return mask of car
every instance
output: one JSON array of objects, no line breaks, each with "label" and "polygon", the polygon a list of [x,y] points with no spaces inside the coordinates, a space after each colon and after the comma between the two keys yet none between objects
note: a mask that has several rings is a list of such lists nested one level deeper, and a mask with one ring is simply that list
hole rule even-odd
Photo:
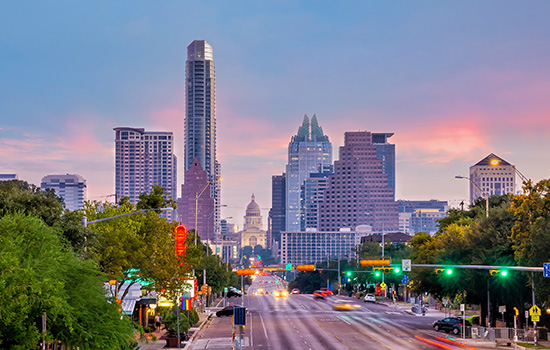
[{"label": "car", "polygon": [[[462,332],[463,322],[462,318],[456,317],[448,317],[441,320],[437,320],[433,322],[433,329],[436,331],[443,330],[447,332],[451,332],[456,335]],[[471,327],[471,323],[466,320],[464,325],[467,327]]]},{"label": "car", "polygon": [[369,302],[376,303],[376,298],[374,294],[368,293],[370,294],[366,294],[364,298],[364,302]]},{"label": "car", "polygon": [[291,290],[291,294],[300,294],[300,290],[297,288],[295,288]]},{"label": "car", "polygon": [[313,292],[313,297],[316,299],[323,299],[325,298],[325,294],[321,291],[319,290],[317,290]]},{"label": "car", "polygon": [[326,296],[332,296],[333,294],[334,293],[330,290],[326,288],[321,288],[320,291]]},{"label": "car", "polygon": [[343,311],[349,311],[356,310],[360,308],[360,305],[355,304],[347,301],[340,300],[335,302],[332,304],[334,310]]},{"label": "car", "polygon": [[264,290],[262,288],[258,288],[256,294],[258,295],[262,295],[264,294]]},{"label": "car", "polygon": [[227,316],[231,316],[233,315],[234,307],[233,305],[229,305],[225,307],[216,312],[216,316],[219,317]]},{"label": "car", "polygon": [[466,317],[467,322],[468,321],[473,325],[480,325],[480,316],[476,315],[472,316]]},{"label": "car", "polygon": [[284,290],[277,290],[279,291],[274,291],[273,294],[275,297],[284,297],[288,296],[288,292]]},{"label": "car", "polygon": [[235,297],[242,297],[242,292],[240,290],[236,289],[229,289],[226,295],[228,298]]}]

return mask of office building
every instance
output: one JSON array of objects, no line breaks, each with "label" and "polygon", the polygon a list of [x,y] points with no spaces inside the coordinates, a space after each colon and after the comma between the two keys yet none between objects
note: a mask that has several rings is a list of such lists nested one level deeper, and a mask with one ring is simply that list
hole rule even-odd
[{"label": "office building", "polygon": [[474,165],[470,167],[470,203],[473,204],[477,198],[481,197],[484,198],[484,193],[489,196],[497,195],[502,195],[511,193],[515,193],[515,166],[492,153]]},{"label": "office building", "polygon": [[394,190],[388,186],[388,176],[382,170],[382,161],[376,157],[376,149],[372,141],[372,133],[365,131],[358,132],[345,132],[345,144],[339,150],[339,160],[334,162],[334,174],[329,177],[329,182],[322,201],[319,206],[319,231],[335,231],[346,226],[353,229],[359,225],[371,225],[373,232],[390,231],[398,230],[398,209],[397,204],[394,200]]},{"label": "office building", "polygon": [[212,46],[204,40],[195,40],[187,47],[186,76],[185,92],[186,96],[184,167],[185,171],[189,170],[197,158],[201,167],[207,174],[211,184],[209,196],[214,199],[214,230],[217,235],[220,231],[220,185],[221,167],[217,160],[216,149],[215,89],[215,71]]},{"label": "office building", "polygon": [[324,135],[322,128],[319,125],[315,114],[310,121],[307,115],[305,115],[302,124],[298,130],[297,135],[292,136],[288,149],[288,163],[286,167],[286,211],[285,215],[286,225],[285,229],[288,231],[299,231],[301,227],[301,186],[311,173],[324,172],[329,171],[332,164],[332,145],[329,141],[328,136]]},{"label": "office building", "polygon": [[391,133],[372,133],[373,144],[376,148],[376,157],[382,161],[382,172],[387,175],[388,179],[388,187],[392,188],[395,196],[395,145],[388,143],[388,139],[395,134]]},{"label": "office building", "polygon": [[331,259],[346,259],[353,260],[356,258],[354,249],[360,244],[362,238],[365,234],[346,229],[335,231],[319,231],[315,230],[284,232],[281,233],[281,263],[284,265],[288,263],[295,264],[313,264]]},{"label": "office building", "polygon": [[255,201],[255,197],[256,196],[252,195],[251,200],[246,209],[246,213],[244,217],[244,224],[243,231],[239,232],[240,236],[241,247],[250,246],[253,248],[259,245],[266,249],[266,240],[267,236],[266,231],[262,230],[262,218],[261,214],[260,207]]},{"label": "office building", "polygon": [[0,181],[7,181],[14,180],[18,180],[18,175],[16,174],[0,174]]},{"label": "office building", "polygon": [[[173,150],[173,132],[151,132],[141,128],[115,127],[115,192],[118,199],[129,197],[131,204],[137,204],[140,194],[150,192],[153,186],[160,186],[172,199],[176,199],[177,162]],[[172,219],[172,211],[167,211],[163,215],[170,220]]]},{"label": "office building", "polygon": [[272,176],[272,205],[269,212],[268,223],[268,233],[267,244],[269,249],[271,249],[275,246],[277,249],[280,244],[280,233],[286,229],[286,174],[284,173],[281,175],[276,175]]},{"label": "office building", "polygon": [[197,157],[189,168],[184,174],[184,182],[181,187],[181,192],[182,196],[178,199],[178,221],[189,230],[195,230],[202,241],[211,240],[215,240],[214,229],[214,216],[215,212],[214,199],[210,196],[211,188],[207,172],[203,169]]},{"label": "office building", "polygon": [[399,231],[411,235],[413,235],[419,232],[424,232],[434,235],[439,229],[439,225],[438,220],[447,216],[447,212],[449,208],[447,201],[440,201],[434,199],[430,200],[399,200],[397,201],[399,208]]},{"label": "office building", "polygon": [[48,175],[42,178],[41,183],[41,190],[51,189],[55,190],[55,194],[63,199],[66,208],[73,211],[83,208],[84,202],[87,198],[87,188],[86,181],[82,176],[75,174],[67,174],[63,175]]},{"label": "office building", "polygon": [[318,221],[319,217],[318,213],[319,207],[319,203],[323,201],[325,191],[328,186],[328,179],[332,172],[327,172],[323,173],[311,173],[302,186],[301,193],[302,204],[301,205],[301,231],[305,231],[307,229],[318,229]]}]

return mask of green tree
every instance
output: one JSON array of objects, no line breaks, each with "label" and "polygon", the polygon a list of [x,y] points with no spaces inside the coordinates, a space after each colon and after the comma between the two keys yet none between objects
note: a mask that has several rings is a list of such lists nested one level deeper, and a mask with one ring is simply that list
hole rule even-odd
[{"label": "green tree", "polygon": [[42,336],[39,326],[42,315],[46,311],[48,327],[45,337],[49,340],[58,339],[68,346],[77,345],[82,349],[119,349],[131,343],[133,334],[131,323],[124,317],[121,321],[117,306],[105,299],[104,278],[93,261],[80,259],[65,245],[58,230],[47,225],[41,219],[18,213],[5,215],[0,220],[0,349],[34,349]]}]

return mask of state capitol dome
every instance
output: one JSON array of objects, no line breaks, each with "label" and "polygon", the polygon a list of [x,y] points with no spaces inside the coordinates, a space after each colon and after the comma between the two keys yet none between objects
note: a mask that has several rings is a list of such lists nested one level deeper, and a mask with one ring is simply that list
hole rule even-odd
[{"label": "state capitol dome", "polygon": [[252,194],[251,201],[248,205],[246,209],[246,216],[260,216],[260,206],[255,202],[255,198],[254,194]]}]

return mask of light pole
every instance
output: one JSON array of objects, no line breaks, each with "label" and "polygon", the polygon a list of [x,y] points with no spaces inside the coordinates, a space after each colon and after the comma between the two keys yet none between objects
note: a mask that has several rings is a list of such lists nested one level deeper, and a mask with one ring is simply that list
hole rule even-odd
[{"label": "light pole", "polygon": [[486,216],[488,219],[489,215],[489,198],[488,194],[481,189],[471,178],[463,176],[458,175],[454,177],[458,179],[465,179],[469,180],[472,185],[482,194],[486,201]]},{"label": "light pole", "polygon": [[95,220],[89,221],[87,221],[87,217],[85,216],[82,217],[81,222],[83,227],[87,227],[88,224],[91,224],[104,221],[126,216],[140,213],[150,211],[164,211],[173,210],[175,209],[170,207],[168,208],[162,208],[148,209],[144,209],[114,216]]}]

